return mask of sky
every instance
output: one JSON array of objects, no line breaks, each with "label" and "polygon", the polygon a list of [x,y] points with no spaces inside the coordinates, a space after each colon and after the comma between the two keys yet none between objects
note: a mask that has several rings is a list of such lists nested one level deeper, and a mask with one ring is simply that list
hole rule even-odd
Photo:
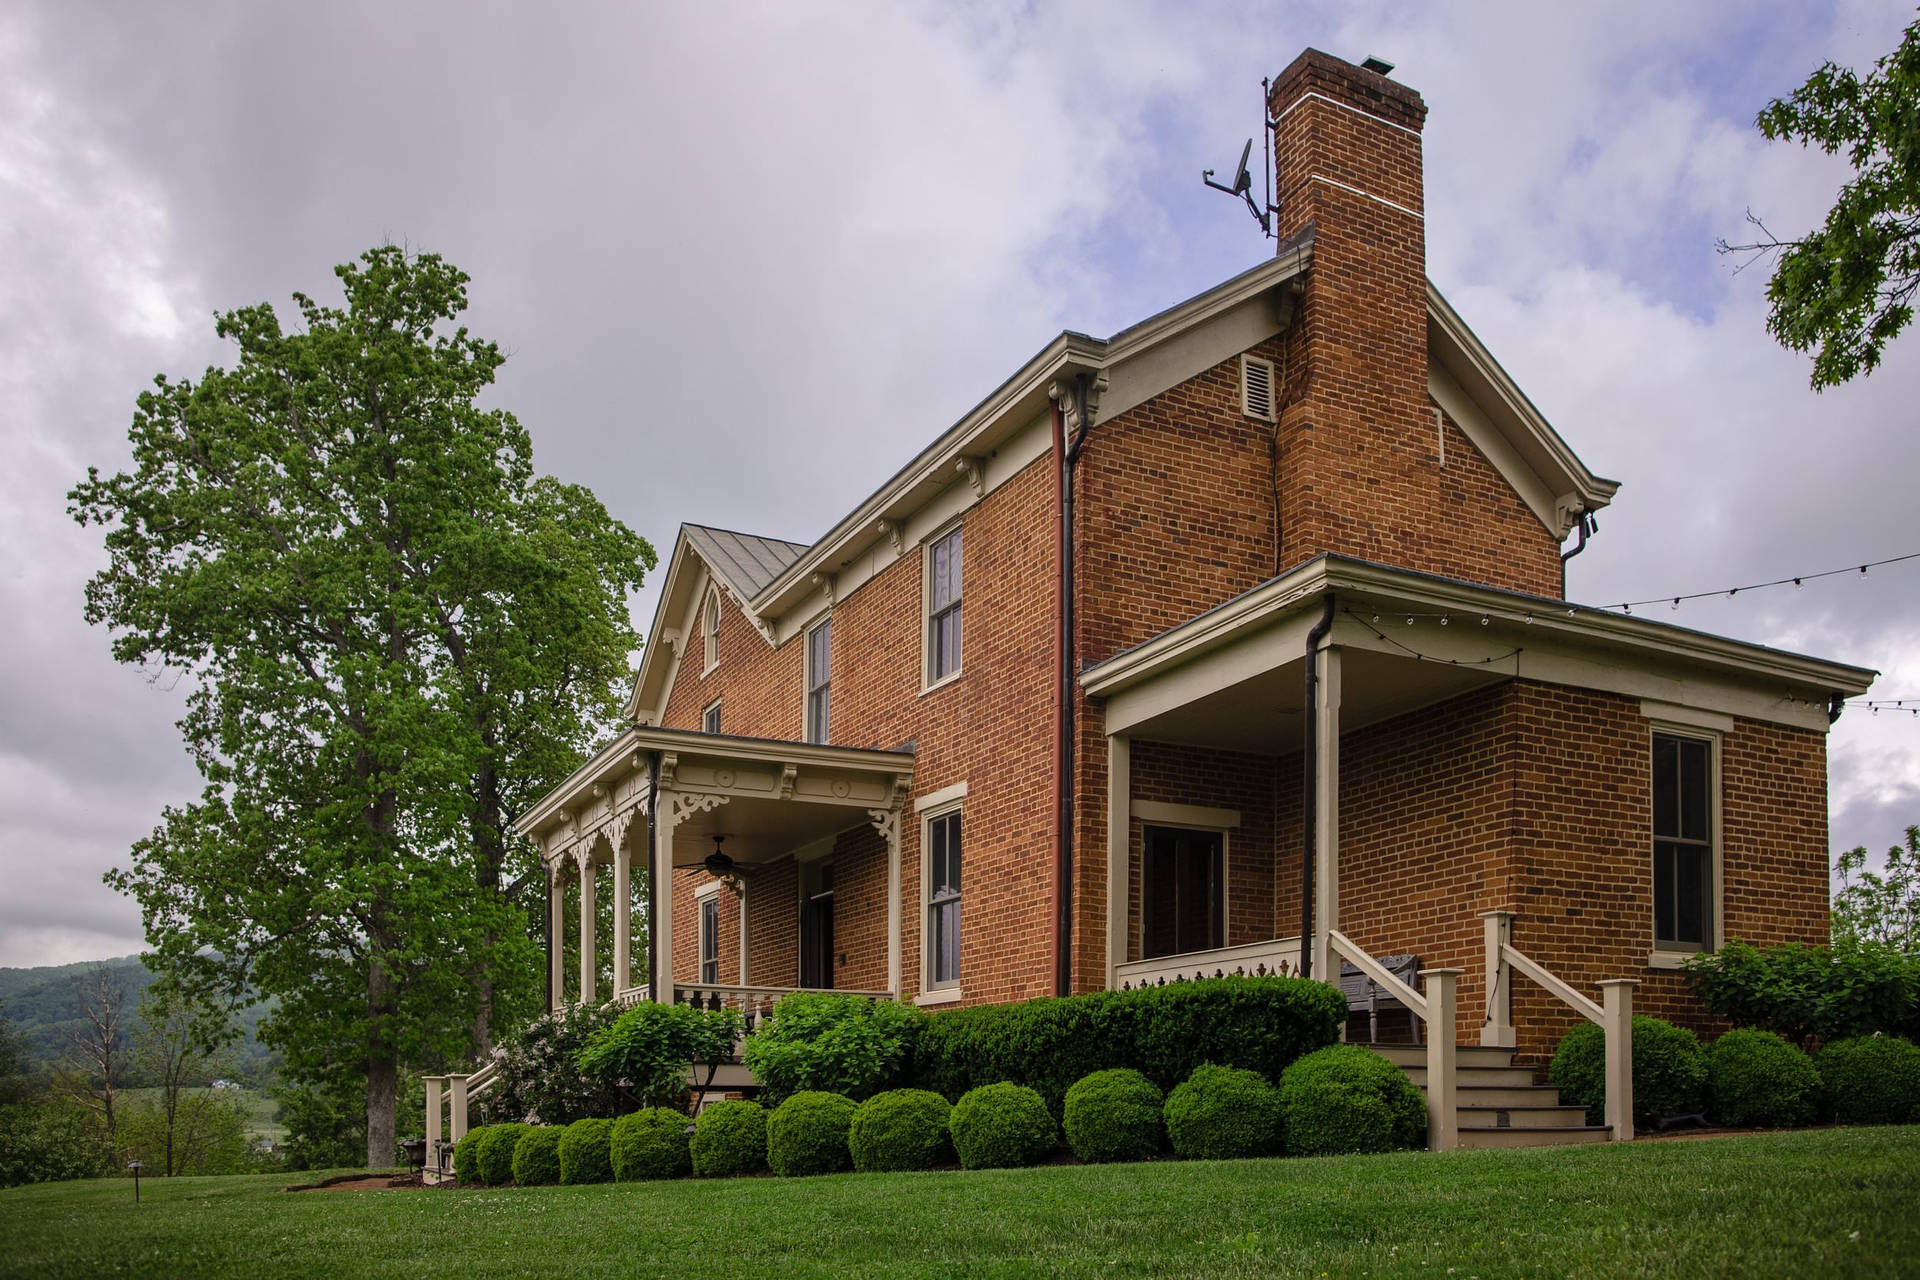
[{"label": "sky", "polygon": [[[383,241],[441,253],[473,276],[468,324],[509,353],[493,398],[529,426],[540,470],[589,486],[665,555],[683,519],[811,541],[1063,328],[1106,335],[1258,263],[1272,250],[1242,206],[1200,185],[1201,168],[1228,169],[1260,122],[1260,83],[1309,45],[1355,60],[1378,54],[1424,96],[1429,275],[1591,468],[1624,484],[1568,578],[1572,599],[1597,604],[1732,586],[1920,551],[1911,505],[1920,463],[1920,331],[1896,342],[1871,378],[1816,396],[1805,359],[1778,349],[1764,332],[1766,267],[1738,271],[1713,242],[1742,238],[1749,209],[1784,236],[1816,225],[1845,173],[1835,159],[1762,140],[1752,117],[1827,58],[1863,67],[1898,43],[1911,3],[1274,4],[1190,3],[298,5],[30,0],[0,10],[0,886],[0,965],[54,964],[139,950],[139,912],[100,879],[197,781],[174,728],[186,692],[172,673],[121,668],[81,615],[84,581],[105,562],[99,536],[66,516],[65,492],[91,467],[122,468],[134,398],[156,373],[190,377],[230,356],[211,333],[216,311],[304,292],[337,299],[332,267]],[[1669,621],[1881,669],[1876,697],[1920,696],[1920,560],[1871,573],[1655,611]],[[1884,849],[1920,818],[1920,718],[1851,709],[1829,739],[1833,846]],[[657,582],[633,602],[644,629]]]}]

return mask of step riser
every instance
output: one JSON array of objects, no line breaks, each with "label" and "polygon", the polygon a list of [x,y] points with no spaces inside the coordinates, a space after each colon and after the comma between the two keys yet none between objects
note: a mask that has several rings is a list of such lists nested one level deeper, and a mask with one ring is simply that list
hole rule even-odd
[{"label": "step riser", "polygon": [[[1579,1107],[1523,1108],[1500,1108],[1460,1106],[1455,1109],[1459,1127],[1513,1128],[1533,1130],[1553,1129],[1558,1130],[1586,1128],[1585,1110]],[[1499,1122],[1503,1113],[1509,1122],[1503,1125]]]},{"label": "step riser", "polygon": [[[1459,1086],[1456,1090],[1457,1103],[1462,1106],[1503,1107],[1556,1107],[1562,1105],[1557,1089],[1550,1086]],[[1423,1093],[1427,1086],[1419,1085]]]},{"label": "step riser", "polygon": [[[1461,1068],[1456,1071],[1456,1086],[1534,1087],[1534,1075],[1528,1068]],[[1401,1068],[1416,1085],[1424,1086],[1427,1082],[1426,1068]]]},{"label": "step riser", "polygon": [[[1459,1067],[1511,1067],[1514,1053],[1513,1049],[1482,1046],[1459,1045],[1455,1047],[1456,1063]],[[1425,1067],[1427,1060],[1426,1046],[1400,1045],[1371,1045],[1372,1051],[1403,1067]]]},{"label": "step riser", "polygon": [[1608,1131],[1604,1128],[1554,1129],[1468,1129],[1463,1127],[1458,1132],[1459,1145],[1464,1148],[1511,1148],[1600,1143],[1608,1139]]},{"label": "step riser", "polygon": [[[1562,1105],[1557,1089],[1535,1084],[1532,1069],[1512,1066],[1512,1050],[1482,1046],[1458,1046],[1455,1054],[1455,1118],[1460,1146],[1470,1148],[1512,1148],[1593,1143],[1607,1141],[1611,1134],[1603,1127],[1587,1126],[1584,1107]],[[1372,1050],[1396,1065],[1425,1094],[1428,1082],[1427,1059],[1425,1047],[1373,1045]]]}]

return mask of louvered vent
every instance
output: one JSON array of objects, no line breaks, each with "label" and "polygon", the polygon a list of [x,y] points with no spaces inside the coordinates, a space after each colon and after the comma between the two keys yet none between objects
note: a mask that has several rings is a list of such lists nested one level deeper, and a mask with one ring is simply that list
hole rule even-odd
[{"label": "louvered vent", "polygon": [[1243,411],[1246,416],[1267,421],[1274,421],[1274,367],[1271,361],[1251,356],[1242,356],[1242,369]]}]

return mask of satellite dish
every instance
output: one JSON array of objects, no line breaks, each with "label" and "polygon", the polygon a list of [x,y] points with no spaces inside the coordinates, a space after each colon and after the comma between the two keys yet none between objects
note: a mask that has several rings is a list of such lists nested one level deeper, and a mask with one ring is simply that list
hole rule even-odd
[{"label": "satellite dish", "polygon": [[1231,185],[1214,182],[1214,169],[1203,170],[1203,181],[1204,185],[1243,200],[1263,231],[1271,232],[1271,215],[1275,210],[1270,202],[1264,212],[1251,195],[1252,183],[1248,162],[1250,158],[1253,140],[1250,136],[1245,145],[1237,165],[1234,179]]},{"label": "satellite dish", "polygon": [[1251,191],[1251,179],[1248,167],[1248,160],[1250,156],[1252,141],[1251,136],[1247,141],[1238,164],[1237,173],[1232,189],[1231,194],[1238,195],[1245,195]]}]

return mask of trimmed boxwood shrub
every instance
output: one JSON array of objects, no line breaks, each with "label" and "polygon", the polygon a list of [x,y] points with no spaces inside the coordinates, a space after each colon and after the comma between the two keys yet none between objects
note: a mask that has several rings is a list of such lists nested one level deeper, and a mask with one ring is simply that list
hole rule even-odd
[{"label": "trimmed boxwood shrub", "polygon": [[1077,1158],[1088,1163],[1145,1160],[1158,1153],[1165,1141],[1164,1092],[1139,1072],[1124,1067],[1090,1073],[1068,1089],[1064,1102],[1064,1127],[1067,1139]]},{"label": "trimmed boxwood shrub", "polygon": [[573,1185],[610,1182],[613,1177],[610,1148],[612,1120],[588,1118],[576,1121],[564,1128],[558,1147],[560,1182],[564,1185]]},{"label": "trimmed boxwood shrub", "polygon": [[634,1181],[669,1179],[690,1173],[692,1168],[689,1139],[686,1130],[691,1121],[683,1112],[663,1108],[647,1108],[622,1117],[613,1123],[610,1136],[610,1161],[615,1181]]},{"label": "trimmed boxwood shrub", "polygon": [[1019,1167],[1034,1164],[1052,1152],[1058,1141],[1057,1129],[1043,1099],[1034,1089],[1001,1081],[971,1090],[954,1103],[949,1122],[954,1149],[963,1168],[972,1169]]},{"label": "trimmed boxwood shrub", "polygon": [[506,1123],[489,1126],[475,1146],[475,1163],[478,1182],[483,1185],[507,1185],[513,1181],[512,1166],[513,1154],[519,1139],[529,1126],[518,1123]]},{"label": "trimmed boxwood shrub", "polygon": [[[1705,1110],[1706,1058],[1697,1036],[1691,1031],[1653,1017],[1633,1017],[1633,1046],[1634,1119],[1645,1125],[1663,1117],[1699,1114]],[[1604,1124],[1605,1084],[1605,1039],[1602,1027],[1585,1021],[1562,1038],[1548,1072],[1548,1082],[1557,1087],[1565,1104],[1586,1106],[1588,1124]]]},{"label": "trimmed boxwood shrub", "polygon": [[468,1129],[455,1145],[453,1156],[454,1170],[460,1186],[484,1185],[478,1161],[479,1145],[493,1126],[477,1126]]},{"label": "trimmed boxwood shrub", "polygon": [[767,1167],[768,1137],[768,1115],[758,1102],[734,1100],[713,1103],[702,1109],[695,1123],[695,1132],[689,1147],[694,1174],[701,1177],[722,1177],[759,1171]]},{"label": "trimmed boxwood shrub", "polygon": [[850,1125],[848,1140],[854,1168],[862,1172],[922,1171],[945,1161],[951,1152],[948,1128],[951,1107],[943,1097],[928,1090],[904,1089],[879,1093],[859,1105]]},{"label": "trimmed boxwood shrub", "polygon": [[561,1126],[528,1126],[515,1145],[512,1161],[513,1180],[519,1186],[530,1186],[557,1183],[560,1179],[559,1147],[564,1131]]},{"label": "trimmed boxwood shrub", "polygon": [[858,1105],[843,1095],[818,1091],[802,1091],[787,1098],[767,1118],[767,1159],[772,1172],[784,1176],[805,1176],[845,1170],[852,1164],[847,1135]]},{"label": "trimmed boxwood shrub", "polygon": [[1818,1118],[1823,1092],[1821,1079],[1810,1057],[1774,1032],[1748,1028],[1733,1030],[1716,1039],[1707,1051],[1710,1116],[1721,1123],[1734,1126],[1785,1127],[1809,1123]]},{"label": "trimmed boxwood shrub", "polygon": [[984,1084],[1010,1080],[1037,1089],[1056,1118],[1062,1116],[1065,1093],[1074,1083],[1094,1071],[1120,1067],[1138,1070],[1163,1091],[1185,1081],[1198,1066],[1209,1063],[1247,1068],[1274,1079],[1299,1056],[1337,1042],[1347,1011],[1343,993],[1329,984],[1297,978],[1237,977],[1173,983],[1163,987],[1035,999],[1018,1004],[964,1008],[935,1015],[919,1038],[916,1082],[951,1099]]},{"label": "trimmed boxwood shrub", "polygon": [[1256,1071],[1205,1063],[1168,1095],[1163,1114],[1170,1143],[1177,1153],[1188,1159],[1228,1159],[1273,1154],[1280,1150],[1283,1114],[1278,1091]]},{"label": "trimmed boxwood shrub", "polygon": [[1351,1044],[1325,1048],[1298,1060],[1284,1072],[1277,1088],[1282,1108],[1285,1150],[1291,1155],[1319,1155],[1378,1152],[1420,1146],[1427,1124],[1425,1098],[1402,1070],[1378,1054]]},{"label": "trimmed boxwood shrub", "polygon": [[1920,1046],[1894,1036],[1869,1036],[1837,1041],[1824,1047],[1815,1060],[1830,1110],[1836,1120],[1852,1124],[1904,1124],[1920,1122]]}]

